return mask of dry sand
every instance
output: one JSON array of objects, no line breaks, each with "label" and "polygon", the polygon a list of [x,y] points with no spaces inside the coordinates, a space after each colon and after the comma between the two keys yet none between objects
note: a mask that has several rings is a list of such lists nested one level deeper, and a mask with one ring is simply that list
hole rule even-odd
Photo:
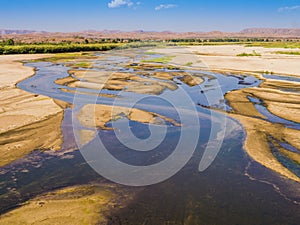
[{"label": "dry sand", "polygon": [[160,125],[162,121],[157,119],[159,118],[167,122],[169,122],[175,126],[179,126],[181,125],[174,120],[169,118],[155,113],[133,108],[129,108],[116,106],[102,105],[85,105],[81,110],[79,114],[78,113],[78,118],[82,125],[89,128],[93,128],[97,127],[103,129],[108,129],[105,124],[113,120],[116,120],[122,117],[126,117],[130,120],[142,123],[156,124]]},{"label": "dry sand", "polygon": [[238,119],[244,126],[247,133],[247,138],[245,144],[245,148],[249,155],[256,161],[280,174],[296,181],[300,182],[300,178],[298,177],[279,162],[271,152],[270,143],[277,147],[277,149],[293,161],[298,162],[299,158],[299,153],[294,153],[278,146],[277,142],[286,142],[295,148],[300,149],[300,131],[298,130],[287,128],[280,124],[276,124],[265,121],[265,117],[261,115],[247,97],[250,96],[258,99],[264,102],[268,110],[275,115],[290,121],[300,122],[300,95],[293,93],[280,91],[275,88],[263,88],[250,88],[234,91],[229,93],[225,96],[229,103],[233,107],[233,112],[232,116]]},{"label": "dry sand", "polygon": [[34,74],[33,68],[25,67],[20,61],[43,58],[50,56],[51,55],[11,55],[7,56],[0,56],[0,114],[0,166],[6,165],[22,157],[36,149],[60,149],[62,142],[62,135],[60,126],[63,116],[63,109],[56,104],[52,99],[44,96],[34,95],[16,88],[16,84],[24,79],[28,78]]},{"label": "dry sand", "polygon": [[159,125],[164,125],[162,121],[170,123],[175,126],[179,126],[181,125],[174,120],[169,118],[155,113],[133,108],[129,108],[116,106],[102,105],[94,105],[90,104],[84,106],[80,111],[77,117],[81,125],[90,129],[94,129],[94,131],[88,130],[80,130],[80,140],[82,145],[86,144],[93,139],[96,133],[96,128],[100,128],[106,130],[110,130],[113,128],[109,128],[105,125],[111,121],[117,120],[123,117],[127,117],[129,120],[138,122],[143,123]]},{"label": "dry sand", "polygon": [[42,58],[49,57],[52,55],[1,55],[0,58],[0,78],[1,82],[0,85],[0,89],[3,89],[9,87],[11,88],[15,87],[15,84],[20,81],[25,79],[34,74],[32,68],[28,67],[24,67],[22,62],[20,61],[32,60]]},{"label": "dry sand", "polygon": [[[242,45],[225,45],[223,46],[196,46],[176,48],[154,49],[154,52],[175,56],[171,62],[175,65],[185,66],[188,63],[192,63],[191,67],[197,67],[210,70],[225,70],[253,72],[261,72],[266,71],[284,74],[290,74],[300,76],[300,69],[299,64],[300,56],[294,55],[275,54],[283,49],[278,48],[249,47],[245,47]],[[251,54],[254,51],[262,56],[239,57],[238,54],[245,53]],[[284,49],[284,51],[295,51],[295,49]]]},{"label": "dry sand", "polygon": [[[300,178],[298,177],[279,162],[271,152],[270,143],[278,146],[277,142],[286,142],[295,148],[300,149],[300,131],[284,127],[284,125],[272,123],[265,121],[266,118],[260,114],[247,97],[250,96],[258,99],[264,102],[268,110],[275,115],[287,120],[288,120],[300,123],[300,95],[295,93],[279,91],[279,85],[275,89],[277,82],[267,81],[272,83],[272,88],[249,88],[230,92],[225,96],[229,103],[233,109],[233,114],[230,114],[242,123],[247,133],[247,137],[245,143],[245,148],[248,154],[256,161],[280,174],[296,181],[300,182]],[[285,156],[298,163],[299,153],[294,153],[281,147],[277,147]]]},{"label": "dry sand", "polygon": [[[68,79],[56,81],[59,83],[64,83],[69,82],[66,84],[70,87],[81,88],[85,88],[99,90],[103,89],[114,90],[123,90],[129,92],[133,92],[141,94],[145,94],[158,95],[167,89],[176,91],[177,87],[176,83],[170,80],[165,80],[165,75],[163,75],[163,81],[155,80],[138,76],[132,73],[126,73],[116,72],[112,73],[108,71],[107,72],[97,71],[72,70],[68,72],[75,76],[72,81]],[[79,81],[75,78],[83,78],[85,81]],[[156,79],[161,74],[155,74]],[[174,78],[174,76],[171,77]]]},{"label": "dry sand", "polygon": [[69,72],[72,76],[65,78],[57,80],[56,83],[60,85],[66,85],[70,87],[77,88],[84,88],[98,90],[102,89],[123,91],[130,92],[134,92],[140,94],[158,95],[167,90],[173,91],[178,89],[178,84],[174,81],[177,77],[184,83],[190,86],[200,85],[203,81],[202,77],[198,76],[192,76],[187,73],[183,72],[169,71],[171,72],[155,72],[154,70],[158,68],[164,68],[164,65],[143,63],[137,65],[129,66],[137,71],[130,73],[103,71],[79,70],[70,70]]},{"label": "dry sand", "polygon": [[[299,146],[299,139],[297,136],[295,139],[295,135],[300,135],[300,131],[285,128],[281,125],[275,124],[270,123],[266,121],[246,116],[242,116],[237,113],[232,115],[231,116],[239,120],[243,125],[247,133],[247,136],[244,147],[251,158],[268,168],[290,179],[300,182],[300,178],[293,173],[288,169],[281,164],[274,156],[271,152],[269,144],[269,137],[275,138],[277,140],[281,141],[285,141],[291,145],[296,147]],[[291,155],[285,154],[289,157]],[[294,136],[294,138],[290,137]]]}]

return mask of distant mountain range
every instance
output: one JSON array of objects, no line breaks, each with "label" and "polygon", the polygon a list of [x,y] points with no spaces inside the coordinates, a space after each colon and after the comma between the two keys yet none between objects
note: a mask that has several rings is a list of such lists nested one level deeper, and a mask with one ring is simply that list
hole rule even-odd
[{"label": "distant mountain range", "polygon": [[264,35],[269,36],[287,36],[296,37],[300,37],[300,29],[295,29],[297,28],[292,29],[274,28],[249,28],[241,31],[240,33],[246,35],[254,35],[256,34],[264,36]]},{"label": "distant mountain range", "polygon": [[90,30],[79,32],[70,32],[66,33],[60,32],[51,32],[28,30],[18,30],[0,29],[0,35],[7,38],[7,37],[11,38],[12,37],[21,39],[40,38],[44,39],[47,38],[71,38],[75,36],[78,36],[86,38],[135,38],[144,40],[149,39],[159,40],[176,38],[256,38],[300,38],[300,29],[274,28],[249,28],[243,30],[239,32],[222,32],[218,31],[204,32],[181,32],[161,31],[163,32],[149,31],[138,30],[136,31],[127,32],[116,30],[106,30],[100,31]]},{"label": "distant mountain range", "polygon": [[32,30],[14,30],[4,29],[0,29],[0,33],[1,35],[16,34],[27,34],[38,33],[42,33],[44,32],[40,32]]}]

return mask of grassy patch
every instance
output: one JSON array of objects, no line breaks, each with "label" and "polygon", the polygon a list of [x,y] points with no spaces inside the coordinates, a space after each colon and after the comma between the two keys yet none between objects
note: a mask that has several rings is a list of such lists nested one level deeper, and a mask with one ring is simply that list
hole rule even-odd
[{"label": "grassy patch", "polygon": [[156,58],[147,60],[143,60],[142,62],[153,63],[159,63],[166,64],[170,62],[174,57],[172,56],[165,56],[167,57]]},{"label": "grassy patch", "polygon": [[193,62],[189,62],[184,65],[186,66],[192,66],[193,64]]},{"label": "grassy patch", "polygon": [[69,65],[71,66],[80,67],[84,67],[85,68],[90,66],[90,63],[88,62],[77,62],[75,61],[80,59],[83,60],[94,59],[98,57],[93,54],[94,53],[83,52],[79,52],[77,53],[59,53],[54,55],[54,56],[47,58],[48,57],[41,59],[31,60],[31,62],[39,62],[43,61],[57,63],[62,63],[73,62],[76,64],[74,65]]},{"label": "grassy patch", "polygon": [[81,62],[79,63],[78,63],[72,66],[72,67],[76,67],[87,68],[91,67],[92,63],[88,62]]},{"label": "grassy patch", "polygon": [[248,47],[257,47],[274,48],[300,48],[300,42],[252,42],[254,43],[249,43],[245,46]]},{"label": "grassy patch", "polygon": [[248,57],[257,56],[261,56],[261,54],[260,54],[255,51],[252,52],[254,53],[244,53],[246,52],[236,55],[239,57]]},{"label": "grassy patch", "polygon": [[70,58],[76,58],[89,55],[89,53],[84,53],[81,52],[77,53],[60,53],[56,54],[53,58],[59,59]]},{"label": "grassy patch", "polygon": [[300,52],[288,51],[280,51],[276,52],[276,54],[280,54],[293,55],[300,55]]},{"label": "grassy patch", "polygon": [[52,57],[47,59],[47,61],[52,61],[57,62],[55,61],[65,62],[69,62],[67,61],[83,58],[92,58],[92,54],[88,53],[60,53],[58,54],[57,54]]}]

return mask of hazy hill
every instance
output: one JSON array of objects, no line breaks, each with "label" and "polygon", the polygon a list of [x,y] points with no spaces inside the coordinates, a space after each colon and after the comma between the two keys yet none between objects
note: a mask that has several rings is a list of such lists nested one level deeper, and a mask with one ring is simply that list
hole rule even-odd
[{"label": "hazy hill", "polygon": [[0,33],[1,35],[12,34],[28,34],[37,33],[37,31],[29,30],[14,30],[4,29],[0,29]]},{"label": "hazy hill", "polygon": [[249,28],[241,31],[240,33],[244,35],[248,35],[253,36],[253,35],[266,36],[287,37],[300,37],[300,29],[296,29],[272,28]]},{"label": "hazy hill", "polygon": [[156,40],[185,39],[195,39],[200,38],[204,39],[221,38],[271,38],[275,39],[280,38],[295,38],[300,39],[300,29],[290,29],[268,28],[249,28],[243,30],[239,32],[223,32],[219,31],[203,32],[182,32],[162,31],[162,32],[138,30],[134,31],[127,31],[127,32],[116,30],[104,30],[102,31],[88,30],[80,32],[70,32],[66,33],[62,32],[42,32],[30,30],[16,30],[0,29],[0,36],[5,39],[9,38],[13,38],[18,41],[26,43],[37,42],[52,42],[71,41],[82,42],[86,39],[93,39],[110,38],[114,39],[118,38],[127,39]]}]

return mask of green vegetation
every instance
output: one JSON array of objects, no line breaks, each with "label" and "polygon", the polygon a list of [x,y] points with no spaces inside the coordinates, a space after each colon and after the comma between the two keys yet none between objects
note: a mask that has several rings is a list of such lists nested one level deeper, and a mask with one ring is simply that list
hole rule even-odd
[{"label": "green vegetation", "polygon": [[72,58],[76,59],[77,57],[86,56],[90,54],[88,53],[59,53],[55,55],[55,58],[60,59],[68,58]]},{"label": "green vegetation", "polygon": [[260,54],[255,51],[252,52],[254,53],[244,53],[246,52],[236,55],[239,57],[246,57],[257,56],[261,56],[261,54]]},{"label": "green vegetation", "polygon": [[277,48],[300,48],[300,40],[294,39],[279,39],[257,38],[211,38],[209,39],[172,39],[168,41],[167,45],[174,46],[202,45],[207,46],[214,45],[246,45],[246,47],[256,47]]},{"label": "green vegetation", "polygon": [[82,62],[78,63],[72,66],[75,67],[87,68],[91,67],[92,63],[88,62]]},{"label": "green vegetation", "polygon": [[[72,62],[76,62],[76,60],[86,60],[98,58],[92,53],[84,52],[79,52],[77,53],[58,53],[51,57],[47,57],[44,59],[31,60],[31,62],[39,62],[44,61],[56,63]],[[77,62],[77,67],[86,66],[88,66],[85,64],[89,62]]]},{"label": "green vegetation", "polygon": [[[204,39],[173,39],[162,41],[142,41],[139,39],[95,39],[91,38],[87,39],[82,37],[74,37],[74,41],[64,40],[59,40],[53,39],[46,43],[42,42],[27,43],[23,43],[19,40],[9,39],[4,39],[0,40],[0,55],[5,54],[25,54],[48,53],[78,52],[97,51],[103,51],[110,50],[115,48],[122,49],[148,47],[182,46],[197,45],[246,45],[246,47],[287,48],[300,48],[300,40],[287,40],[289,39],[282,40],[255,38],[250,39],[248,38],[226,38]],[[152,55],[158,54],[150,51],[145,54]],[[239,56],[253,56],[252,54],[248,55],[246,53]],[[254,56],[258,56],[256,53]]]},{"label": "green vegetation", "polygon": [[189,62],[184,65],[186,66],[192,66],[193,64],[193,62]]},{"label": "green vegetation", "polygon": [[269,75],[273,75],[274,73],[271,71],[264,71],[263,74]]},{"label": "green vegetation", "polygon": [[86,53],[80,52],[78,53],[59,53],[54,55],[53,57],[49,58],[48,57],[48,61],[50,59],[52,61],[59,61],[57,60],[61,61],[74,59],[91,57],[93,56],[89,53]]},{"label": "green vegetation", "polygon": [[174,57],[172,56],[165,56],[167,57],[156,58],[145,60],[141,61],[143,62],[152,63],[161,63],[165,64],[170,62]]},{"label": "green vegetation", "polygon": [[71,52],[92,51],[105,51],[113,49],[118,47],[123,44],[115,44],[111,43],[109,44],[44,44],[38,45],[34,44],[22,45],[12,45],[0,46],[0,55],[3,54],[27,54],[46,53],[56,53]]},{"label": "green vegetation", "polygon": [[2,42],[2,45],[6,45],[10,46],[15,45],[15,41],[13,39],[9,39],[7,40]]},{"label": "green vegetation", "polygon": [[248,47],[257,47],[274,48],[300,48],[300,42],[296,41],[277,41],[273,42],[255,42],[249,43],[245,46]]},{"label": "green vegetation", "polygon": [[288,51],[279,51],[275,53],[280,54],[294,55],[300,55],[300,52]]}]

